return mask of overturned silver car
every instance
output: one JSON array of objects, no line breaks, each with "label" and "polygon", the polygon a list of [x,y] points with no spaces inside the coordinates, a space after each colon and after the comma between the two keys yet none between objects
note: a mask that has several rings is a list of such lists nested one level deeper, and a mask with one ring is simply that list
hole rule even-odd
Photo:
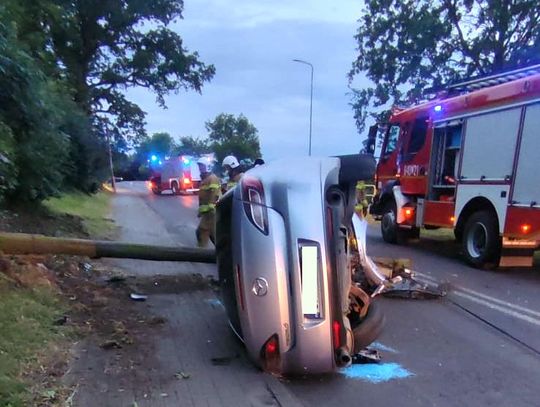
[{"label": "overturned silver car", "polygon": [[307,158],[299,160],[273,163],[257,167],[247,172],[237,187],[223,196],[217,207],[217,250],[219,275],[223,298],[231,327],[244,343],[252,360],[266,371],[284,375],[330,372],[350,364],[353,355],[369,345],[380,333],[384,324],[384,316],[379,308],[353,279],[361,266],[358,260],[358,248],[365,247],[365,242],[357,241],[352,220],[354,212],[356,180],[371,178],[375,165],[373,157],[353,155],[333,158]]}]

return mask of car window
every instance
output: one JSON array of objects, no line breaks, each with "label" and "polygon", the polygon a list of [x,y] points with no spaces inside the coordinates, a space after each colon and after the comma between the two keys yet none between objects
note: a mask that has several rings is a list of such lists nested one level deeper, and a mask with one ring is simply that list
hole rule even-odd
[{"label": "car window", "polygon": [[391,154],[395,151],[397,147],[397,143],[400,131],[400,129],[399,125],[391,125],[388,131],[387,136],[387,140],[385,149],[384,156],[387,156]]},{"label": "car window", "polygon": [[426,138],[427,127],[427,123],[426,119],[417,119],[414,123],[407,151],[408,154],[413,154],[418,152],[424,145]]}]

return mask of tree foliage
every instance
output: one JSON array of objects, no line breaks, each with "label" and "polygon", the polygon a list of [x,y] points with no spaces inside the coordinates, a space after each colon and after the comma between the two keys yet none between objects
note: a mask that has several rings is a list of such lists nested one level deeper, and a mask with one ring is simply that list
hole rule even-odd
[{"label": "tree foliage", "polygon": [[180,142],[176,149],[176,153],[179,154],[192,155],[197,156],[211,152],[211,148],[208,144],[208,140],[191,136],[184,136],[180,138]]},{"label": "tree foliage", "polygon": [[204,83],[214,76],[214,67],[206,65],[199,60],[197,53],[189,53],[185,48],[181,37],[168,27],[170,23],[182,18],[183,0],[103,0],[99,1],[77,0],[50,0],[64,11],[59,19],[53,11],[44,16],[50,24],[51,44],[56,58],[64,66],[64,70],[75,91],[75,100],[93,116],[99,129],[120,138],[135,138],[144,134],[144,113],[140,107],[127,99],[123,90],[132,87],[142,87],[154,92],[158,105],[165,107],[165,96],[171,92],[177,92],[182,89],[200,92]]},{"label": "tree foliage", "polygon": [[77,109],[62,93],[53,81],[48,80],[41,70],[17,39],[16,32],[13,28],[0,23],[0,146],[2,154],[0,168],[0,198],[5,197],[28,201],[41,199],[58,192],[63,183],[63,178],[67,162],[69,146],[69,135],[65,132],[68,119],[66,115]]},{"label": "tree foliage", "polygon": [[469,76],[487,74],[537,61],[540,54],[540,3],[536,0],[367,0],[363,10],[356,36],[358,55],[349,74],[351,82],[356,76],[365,75],[374,85],[354,90],[353,106],[359,132],[364,130],[366,119],[371,116],[386,115],[389,104],[410,104],[422,98],[427,88],[434,87]]},{"label": "tree foliage", "polygon": [[260,147],[257,128],[242,114],[237,117],[231,114],[220,113],[214,120],[206,122],[206,126],[210,148],[216,155],[218,162],[222,162],[223,158],[231,154],[235,156],[240,160],[247,159],[255,159],[261,157]]},{"label": "tree foliage", "polygon": [[125,91],[132,87],[143,87],[155,94],[158,105],[165,107],[165,95],[183,90],[201,91],[202,85],[214,76],[214,67],[201,62],[196,52],[189,53],[180,36],[170,29],[170,24],[182,18],[183,0],[3,0],[0,4],[0,200],[4,195],[13,199],[42,200],[67,185],[90,191],[105,176],[107,164],[106,153],[106,136],[110,136],[117,154],[145,139],[145,114],[140,107],[127,99]]}]

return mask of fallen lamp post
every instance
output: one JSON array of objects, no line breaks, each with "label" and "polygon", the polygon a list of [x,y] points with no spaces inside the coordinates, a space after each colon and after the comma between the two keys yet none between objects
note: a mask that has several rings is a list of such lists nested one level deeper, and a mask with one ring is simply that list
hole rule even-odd
[{"label": "fallen lamp post", "polygon": [[48,237],[40,235],[17,233],[0,233],[0,251],[6,254],[20,255],[31,254],[58,254],[86,256],[92,258],[125,258],[145,260],[208,263],[216,263],[216,255],[214,250],[188,247],[175,247],[119,242],[81,239]]}]

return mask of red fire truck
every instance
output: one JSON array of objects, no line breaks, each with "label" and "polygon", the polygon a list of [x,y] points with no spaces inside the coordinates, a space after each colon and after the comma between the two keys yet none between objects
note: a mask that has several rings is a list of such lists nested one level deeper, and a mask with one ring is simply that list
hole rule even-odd
[{"label": "red fire truck", "polygon": [[150,188],[154,194],[159,194],[166,190],[171,190],[173,194],[177,195],[183,193],[193,193],[198,191],[199,185],[201,180],[199,170],[197,164],[197,158],[184,155],[168,159],[163,162],[156,160],[156,163],[151,165],[152,175],[149,180],[150,184]]},{"label": "red fire truck", "polygon": [[[453,228],[456,239],[461,242],[464,255],[469,263],[477,267],[514,266],[532,266],[534,252],[540,245],[540,65],[451,85],[435,99],[411,108],[394,111],[387,126],[376,174],[378,191],[370,210],[375,217],[381,220],[381,229],[384,240],[391,243],[397,243],[411,237],[419,237],[420,229]],[[374,147],[375,126],[370,129],[369,143]]]}]

